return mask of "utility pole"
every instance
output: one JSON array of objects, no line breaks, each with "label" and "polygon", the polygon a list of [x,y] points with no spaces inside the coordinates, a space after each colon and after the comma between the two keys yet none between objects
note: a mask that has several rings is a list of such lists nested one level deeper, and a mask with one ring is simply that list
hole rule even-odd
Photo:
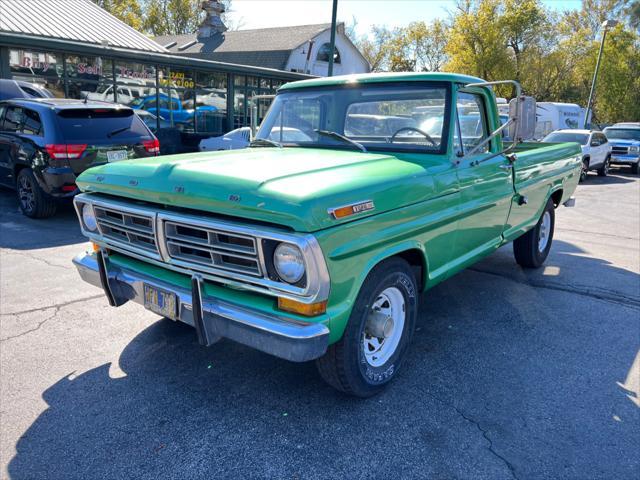
[{"label": "utility pole", "polygon": [[594,75],[591,87],[584,120],[583,127],[586,130],[589,118],[589,114],[592,108],[592,105],[598,73],[604,46],[607,32],[609,28],[615,27],[619,22],[615,20],[605,20],[602,24],[603,32],[600,46],[595,69]]},{"label": "utility pole", "polygon": [[338,0],[333,0],[332,19],[331,29],[330,44],[330,52],[328,68],[328,75],[330,78],[333,74],[333,70],[335,51],[335,40],[336,32],[337,24],[336,26],[337,18],[337,10]]}]

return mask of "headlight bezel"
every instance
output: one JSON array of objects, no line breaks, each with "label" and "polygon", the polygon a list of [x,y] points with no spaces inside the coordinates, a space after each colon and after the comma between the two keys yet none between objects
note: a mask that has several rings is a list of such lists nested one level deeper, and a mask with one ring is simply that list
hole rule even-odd
[{"label": "headlight bezel", "polygon": [[[97,220],[93,206],[89,203],[84,203],[81,208],[81,212],[82,222],[84,227],[88,232],[95,233],[98,231]],[[92,219],[89,221],[86,219],[88,218]],[[94,222],[91,225],[90,222]]]},{"label": "headlight bezel", "polygon": [[[306,276],[307,270],[306,260],[303,252],[297,245],[287,242],[280,242],[275,247],[273,251],[272,261],[275,270],[279,278],[283,281],[291,285],[297,285],[304,281]],[[281,264],[282,260],[282,256],[279,256],[279,253],[293,257],[299,261],[297,262],[293,262],[298,268],[298,272],[293,274],[285,271]]]},{"label": "headlight bezel", "polygon": [[640,146],[635,146],[633,145],[629,147],[629,153],[640,153]]}]

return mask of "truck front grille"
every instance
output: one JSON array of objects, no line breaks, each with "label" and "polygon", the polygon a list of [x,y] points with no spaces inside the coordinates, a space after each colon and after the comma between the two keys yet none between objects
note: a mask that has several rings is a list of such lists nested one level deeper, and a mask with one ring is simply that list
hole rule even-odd
[{"label": "truck front grille", "polygon": [[628,147],[622,146],[613,146],[612,149],[612,154],[616,155],[624,155],[628,154]]},{"label": "truck front grille", "polygon": [[262,276],[256,243],[254,238],[227,231],[219,230],[207,227],[191,225],[170,220],[166,220],[162,223],[167,252],[171,260],[194,263],[202,266],[256,276]]},{"label": "truck front grille", "polygon": [[115,241],[121,244],[125,244],[158,254],[158,250],[155,237],[153,217],[140,214],[134,214],[127,212],[95,205],[94,210],[99,231],[106,239]]}]

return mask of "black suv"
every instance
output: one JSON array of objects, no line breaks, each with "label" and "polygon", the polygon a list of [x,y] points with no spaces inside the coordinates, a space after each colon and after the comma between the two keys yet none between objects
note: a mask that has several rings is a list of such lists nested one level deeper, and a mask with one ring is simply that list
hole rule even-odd
[{"label": "black suv", "polygon": [[142,120],[129,107],[102,102],[49,98],[45,99],[15,99],[0,102],[0,183],[17,190],[21,211],[31,218],[46,218],[55,213],[59,199],[71,197],[77,193],[76,176],[90,167],[104,163],[159,155],[159,142]]}]

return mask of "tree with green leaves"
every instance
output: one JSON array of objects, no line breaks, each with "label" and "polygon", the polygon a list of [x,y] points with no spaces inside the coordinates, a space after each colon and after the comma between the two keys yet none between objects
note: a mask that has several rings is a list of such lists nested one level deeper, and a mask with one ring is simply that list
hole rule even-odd
[{"label": "tree with green leaves", "polygon": [[137,0],[93,0],[93,2],[126,24],[137,30],[141,30],[143,26],[142,16],[143,16],[141,5]]}]

